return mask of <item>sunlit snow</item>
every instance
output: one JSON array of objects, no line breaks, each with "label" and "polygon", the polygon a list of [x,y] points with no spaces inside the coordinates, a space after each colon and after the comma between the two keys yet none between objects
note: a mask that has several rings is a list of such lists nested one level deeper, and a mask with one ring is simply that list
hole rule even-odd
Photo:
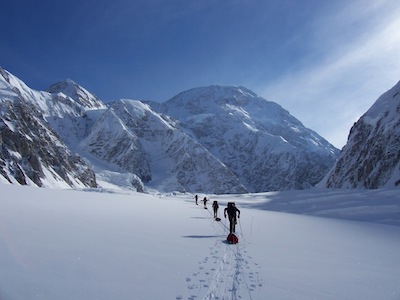
[{"label": "sunlit snow", "polygon": [[[237,195],[199,195],[200,199],[209,197],[208,210],[201,205],[195,205],[193,194],[142,194],[120,189],[102,182],[104,186],[100,189],[81,191],[66,189],[48,189],[0,184],[2,195],[0,202],[0,299],[10,300],[29,299],[270,299],[278,300],[288,299],[400,299],[400,227],[381,223],[400,224],[398,190],[316,190]],[[227,224],[222,211],[228,201],[235,201],[242,214],[237,226],[239,245],[226,244]],[[221,222],[214,221],[210,213],[212,200],[219,200]]]}]

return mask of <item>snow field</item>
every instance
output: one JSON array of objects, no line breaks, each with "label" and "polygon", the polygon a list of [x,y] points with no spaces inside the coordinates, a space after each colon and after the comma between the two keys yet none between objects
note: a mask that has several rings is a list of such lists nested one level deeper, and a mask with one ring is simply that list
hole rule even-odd
[{"label": "snow field", "polygon": [[[211,196],[207,211],[200,201],[197,207],[194,202],[194,195],[153,195],[107,190],[94,190],[84,191],[36,188],[0,184],[0,299],[10,300],[29,299],[260,299],[400,299],[400,227],[362,222],[349,221],[270,211],[252,208],[255,204],[265,209],[265,203],[272,194]],[[231,245],[224,242],[228,231],[222,210],[230,199],[235,201],[242,214],[237,227],[239,244]],[[221,222],[214,221],[210,213],[212,200],[219,200]],[[315,204],[318,197],[326,204],[320,191],[307,191]],[[304,193],[299,199],[307,198]]]}]

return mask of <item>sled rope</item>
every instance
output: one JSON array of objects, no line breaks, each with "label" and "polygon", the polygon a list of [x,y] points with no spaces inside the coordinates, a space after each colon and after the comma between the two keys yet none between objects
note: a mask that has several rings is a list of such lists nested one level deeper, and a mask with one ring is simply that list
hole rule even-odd
[{"label": "sled rope", "polygon": [[[224,234],[226,229],[226,231],[229,231],[229,229],[226,224],[226,218],[224,218],[224,224],[221,223],[223,222],[218,222],[220,226],[224,229]],[[213,213],[209,210],[207,208],[208,214],[209,212],[210,217],[213,217]]]},{"label": "sled rope", "polygon": [[[252,297],[250,288],[248,283],[242,271],[242,265],[243,259],[241,254],[239,250],[239,244],[237,244],[233,246],[235,247],[231,247],[231,245],[226,245],[226,248],[230,250],[227,251],[232,251],[233,254],[235,258],[236,264],[234,278],[234,283],[238,283],[239,285],[239,279],[238,279],[241,274],[242,277],[242,282],[245,284],[249,297],[250,300],[254,299]],[[236,292],[236,287],[232,287],[232,293],[233,299],[237,299],[235,292]]]},{"label": "sled rope", "polygon": [[[233,274],[234,278],[234,286],[232,286],[232,299],[237,300],[238,298],[236,294],[237,289],[236,285],[240,284],[239,280],[239,276],[242,276],[242,282],[245,284],[249,297],[250,300],[254,299],[252,297],[250,288],[248,283],[242,271],[242,264],[243,260],[242,256],[240,252],[239,244],[231,245],[225,245],[225,247],[233,253],[234,259],[236,263],[235,270],[235,274]],[[226,224],[226,218],[224,218],[224,224],[221,223],[223,222],[217,222],[221,227],[224,231],[224,233],[229,230],[229,229]],[[242,236],[243,240],[242,245],[245,241],[243,237],[243,232],[240,220],[240,218],[238,218],[239,225],[240,229],[240,235]],[[207,210],[210,217],[213,217],[213,213],[209,210]]]}]

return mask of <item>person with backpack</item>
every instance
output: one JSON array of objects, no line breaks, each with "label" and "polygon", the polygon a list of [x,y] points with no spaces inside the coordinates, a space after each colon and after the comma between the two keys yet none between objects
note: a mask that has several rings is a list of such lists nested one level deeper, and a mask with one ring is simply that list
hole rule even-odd
[{"label": "person with backpack", "polygon": [[[240,218],[240,210],[236,208],[235,203],[233,202],[228,202],[228,206],[224,209],[224,216],[226,219],[227,213],[230,224],[230,233],[234,233],[235,231],[235,226],[237,223],[237,218]],[[238,215],[236,214],[238,211]]]},{"label": "person with backpack", "polygon": [[214,199],[212,206],[214,214],[214,219],[217,219],[218,210],[219,206],[217,201],[215,200]]},{"label": "person with backpack", "polygon": [[204,206],[204,208],[207,209],[207,208],[206,204],[208,200],[207,199],[205,196],[203,200]]}]

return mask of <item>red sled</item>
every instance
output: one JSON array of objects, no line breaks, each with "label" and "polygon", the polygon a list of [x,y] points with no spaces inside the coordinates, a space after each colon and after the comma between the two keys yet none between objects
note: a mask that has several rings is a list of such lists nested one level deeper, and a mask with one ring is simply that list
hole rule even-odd
[{"label": "red sled", "polygon": [[238,241],[238,237],[235,234],[231,233],[227,236],[227,242],[231,244],[237,244],[239,240]]}]

